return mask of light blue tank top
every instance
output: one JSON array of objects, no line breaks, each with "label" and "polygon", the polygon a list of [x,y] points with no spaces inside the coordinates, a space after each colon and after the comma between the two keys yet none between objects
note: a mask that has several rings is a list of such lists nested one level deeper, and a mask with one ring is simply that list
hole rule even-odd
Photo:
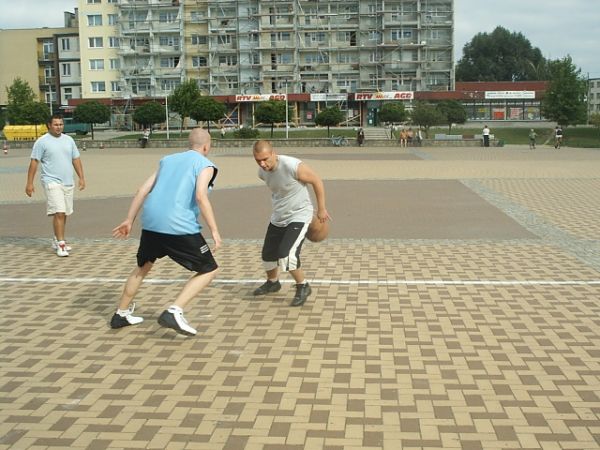
[{"label": "light blue tank top", "polygon": [[207,158],[194,150],[189,150],[184,152],[174,154],[163,157],[160,162],[156,180],[152,190],[145,199],[141,220],[143,229],[151,231],[174,235],[183,235],[196,234],[200,232],[201,226],[198,221],[200,209],[196,201],[196,182],[201,171],[208,167],[215,167],[215,173],[209,184],[211,188],[217,172],[216,166]]}]

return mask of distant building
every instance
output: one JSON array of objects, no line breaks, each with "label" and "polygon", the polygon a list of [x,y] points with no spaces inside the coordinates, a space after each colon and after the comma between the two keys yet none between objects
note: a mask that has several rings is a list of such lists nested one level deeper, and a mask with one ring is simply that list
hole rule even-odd
[{"label": "distant building", "polygon": [[600,113],[600,78],[596,78],[592,79],[589,79],[588,90],[588,108],[589,114],[596,113]]},{"label": "distant building", "polygon": [[28,83],[41,101],[46,102],[54,111],[70,99],[80,97],[81,87],[79,68],[79,48],[77,12],[73,13],[65,12],[65,28],[15,29],[0,29],[0,61],[2,61],[2,70],[0,70],[0,105],[6,105],[8,101],[6,89],[11,86],[15,79],[19,77]]}]

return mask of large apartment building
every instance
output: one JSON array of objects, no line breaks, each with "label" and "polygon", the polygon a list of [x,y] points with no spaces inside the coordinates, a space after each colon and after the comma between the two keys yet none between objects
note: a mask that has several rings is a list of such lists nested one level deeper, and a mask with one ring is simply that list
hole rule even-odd
[{"label": "large apartment building", "polygon": [[79,0],[83,90],[84,97],[158,97],[167,95],[184,79],[197,79],[201,90],[208,95],[263,94],[287,91],[291,93],[347,93],[375,91],[453,90],[453,0],[324,1],[287,0],[283,1],[231,0]]}]

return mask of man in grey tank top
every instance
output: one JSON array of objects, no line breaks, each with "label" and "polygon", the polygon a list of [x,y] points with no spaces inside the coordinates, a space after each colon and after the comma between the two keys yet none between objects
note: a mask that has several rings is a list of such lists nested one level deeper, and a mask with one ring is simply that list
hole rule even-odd
[{"label": "man in grey tank top", "polygon": [[307,186],[312,186],[317,202],[317,219],[323,223],[331,219],[325,205],[325,192],[322,180],[309,166],[296,158],[277,154],[269,141],[259,140],[254,144],[253,153],[255,160],[259,166],[258,175],[267,185],[272,193],[272,213],[262,249],[262,258],[268,280],[252,293],[256,296],[280,291],[279,271],[289,271],[296,283],[296,292],[290,306],[301,306],[311,293],[311,286],[306,282],[300,261],[300,252],[307,231],[313,216],[313,207]]}]

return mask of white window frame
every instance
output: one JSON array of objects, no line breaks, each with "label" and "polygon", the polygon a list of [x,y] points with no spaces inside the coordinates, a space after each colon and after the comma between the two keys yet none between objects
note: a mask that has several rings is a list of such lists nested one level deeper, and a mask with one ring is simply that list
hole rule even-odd
[{"label": "white window frame", "polygon": [[106,92],[106,82],[104,81],[91,81],[91,92],[95,93]]}]

